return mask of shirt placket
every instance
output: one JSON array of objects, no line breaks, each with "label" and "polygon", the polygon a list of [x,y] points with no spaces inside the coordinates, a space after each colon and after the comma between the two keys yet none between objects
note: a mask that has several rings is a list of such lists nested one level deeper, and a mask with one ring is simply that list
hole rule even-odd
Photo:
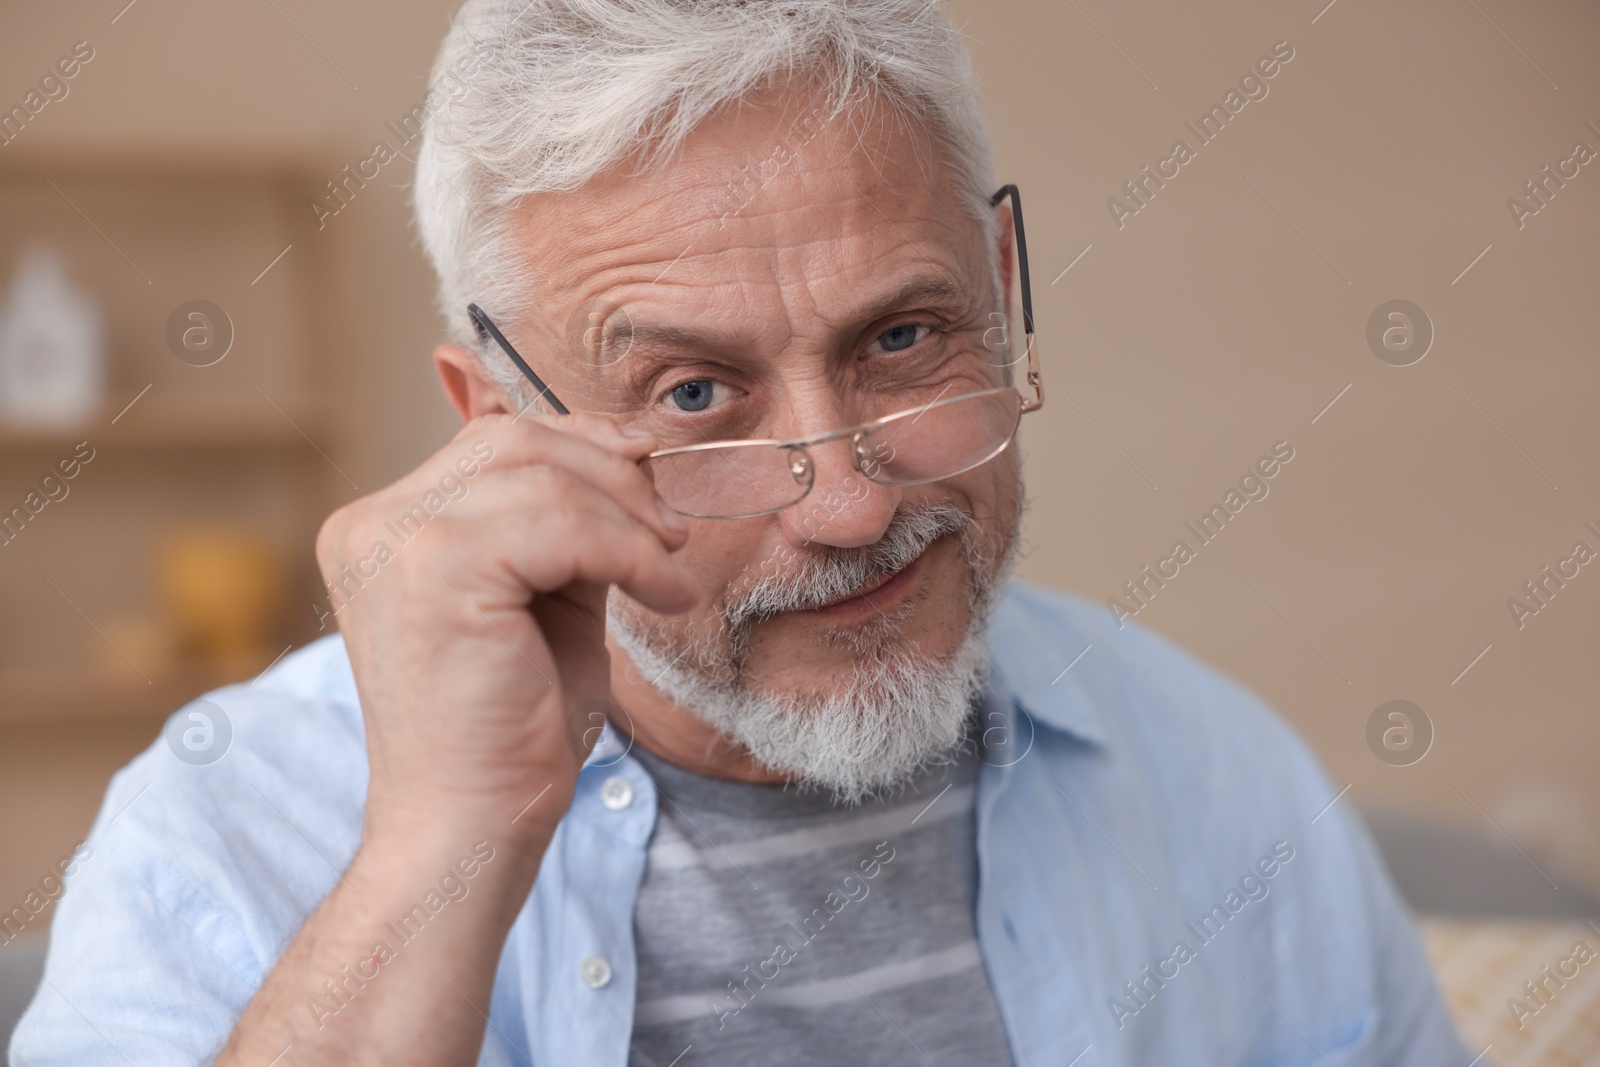
[{"label": "shirt placket", "polygon": [[522,989],[528,1046],[535,1066],[582,1063],[605,1067],[627,1067],[638,978],[633,922],[657,811],[656,790],[648,774],[637,761],[618,753],[614,737],[604,737],[579,775],[573,803],[551,843],[529,902],[518,922],[517,943],[524,975],[537,976]]}]

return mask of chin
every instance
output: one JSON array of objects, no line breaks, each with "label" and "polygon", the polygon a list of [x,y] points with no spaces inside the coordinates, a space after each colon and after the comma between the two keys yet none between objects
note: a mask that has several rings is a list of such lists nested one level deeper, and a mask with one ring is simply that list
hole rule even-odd
[{"label": "chin", "polygon": [[891,643],[881,656],[860,659],[819,687],[812,684],[801,689],[771,688],[747,674],[736,684],[715,680],[619,632],[616,639],[641,671],[655,676],[655,688],[716,731],[762,767],[803,788],[826,790],[840,803],[856,804],[897,791],[929,766],[946,760],[970,738],[977,703],[987,682],[988,654],[980,632],[969,631],[949,656],[932,657],[912,647]]}]

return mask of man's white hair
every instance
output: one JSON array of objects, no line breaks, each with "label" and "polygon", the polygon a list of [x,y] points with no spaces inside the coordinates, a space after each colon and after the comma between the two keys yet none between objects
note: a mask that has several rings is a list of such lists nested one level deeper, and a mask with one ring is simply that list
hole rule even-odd
[{"label": "man's white hair", "polygon": [[[510,237],[507,217],[527,195],[577,189],[605,170],[631,159],[646,173],[666,165],[698,123],[751,94],[797,75],[815,76],[829,116],[846,113],[867,92],[901,120],[916,122],[940,147],[963,202],[994,249],[993,152],[977,101],[970,61],[936,0],[467,0],[456,16],[434,64],[416,170],[414,205],[421,242],[438,275],[438,298],[451,340],[473,349],[477,343],[464,306],[476,300],[505,328],[530,312],[540,296]],[[490,358],[485,367],[514,397],[530,394],[509,360]]]}]

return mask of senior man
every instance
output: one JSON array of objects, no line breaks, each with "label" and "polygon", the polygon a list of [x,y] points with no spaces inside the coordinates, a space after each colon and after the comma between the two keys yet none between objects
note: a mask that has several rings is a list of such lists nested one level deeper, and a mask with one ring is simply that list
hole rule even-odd
[{"label": "senior man", "polygon": [[11,1049],[20,1064],[919,1064],[1467,1064],[1405,912],[1359,824],[1294,735],[1249,692],[1098,606],[1008,583],[1023,498],[1016,433],[1044,396],[1027,295],[1024,231],[1015,189],[994,190],[990,151],[957,35],[925,0],[470,0],[443,43],[417,174],[416,212],[453,338],[434,358],[465,429],[414,473],[331,516],[316,545],[339,632],[296,652],[254,682],[218,690],[174,719],[228,724],[232,743],[212,762],[160,741],[116,777],[89,839],[94,849],[59,908],[45,983]]}]

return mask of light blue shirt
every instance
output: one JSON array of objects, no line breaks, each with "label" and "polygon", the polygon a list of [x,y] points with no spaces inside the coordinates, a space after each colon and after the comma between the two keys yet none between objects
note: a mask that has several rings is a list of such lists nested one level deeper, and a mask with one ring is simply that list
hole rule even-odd
[{"label": "light blue shirt", "polygon": [[[1359,821],[1295,734],[1253,694],[1152,633],[1081,599],[1014,586],[999,605],[988,635],[995,659],[976,794],[978,948],[1020,1067],[1174,1064],[1467,1067],[1473,1055],[1461,1045],[1440,999],[1413,925]],[[13,1038],[12,1067],[208,1064],[302,922],[334,886],[357,846],[368,773],[354,677],[336,635],[294,652],[257,680],[207,694],[232,727],[225,754],[207,766],[181,760],[165,735],[114,777],[88,840],[93,848],[58,903],[44,983]],[[635,1001],[634,909],[658,807],[650,776],[608,736],[591,757],[499,963],[480,1066],[625,1067]]]}]

